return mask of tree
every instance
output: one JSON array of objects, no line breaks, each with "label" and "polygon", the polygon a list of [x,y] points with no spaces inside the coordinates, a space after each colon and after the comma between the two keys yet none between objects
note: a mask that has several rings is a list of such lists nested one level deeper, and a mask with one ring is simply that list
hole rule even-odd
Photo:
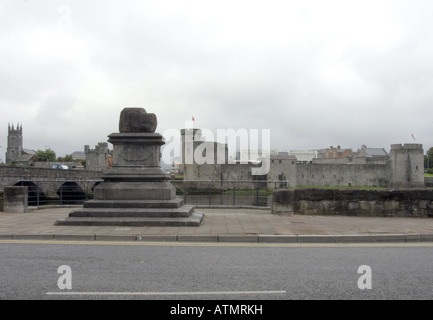
[{"label": "tree", "polygon": [[427,152],[425,156],[424,157],[424,166],[426,169],[433,168],[433,147],[431,147]]},{"label": "tree", "polygon": [[45,151],[39,150],[36,152],[37,158],[38,156],[38,161],[49,162],[54,162],[56,159],[56,155],[54,151],[50,149],[46,149]]},{"label": "tree", "polygon": [[65,155],[65,157],[61,158],[63,157],[59,157],[57,160],[57,161],[62,162],[72,162],[74,161],[72,155]]}]

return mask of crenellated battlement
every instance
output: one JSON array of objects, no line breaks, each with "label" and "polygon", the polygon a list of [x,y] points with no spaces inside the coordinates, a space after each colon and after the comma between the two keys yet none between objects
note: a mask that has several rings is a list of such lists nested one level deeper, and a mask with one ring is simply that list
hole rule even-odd
[{"label": "crenellated battlement", "polygon": [[100,154],[104,154],[109,153],[108,144],[109,143],[101,142],[95,146],[95,149],[90,149],[90,147],[89,145],[85,145],[85,153],[86,155],[90,153]]},{"label": "crenellated battlement", "polygon": [[11,134],[22,134],[23,132],[23,128],[21,123],[21,126],[18,122],[17,126],[16,130],[14,126],[14,125],[9,123],[8,128],[8,133]]},{"label": "crenellated battlement", "polygon": [[415,150],[422,151],[423,149],[423,145],[421,144],[414,144],[410,143],[412,144],[392,144],[391,147],[391,153],[392,151],[407,150]]}]

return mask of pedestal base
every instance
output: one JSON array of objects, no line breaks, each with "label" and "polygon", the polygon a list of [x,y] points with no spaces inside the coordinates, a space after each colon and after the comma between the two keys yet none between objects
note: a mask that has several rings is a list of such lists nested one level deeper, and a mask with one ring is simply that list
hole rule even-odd
[{"label": "pedestal base", "polygon": [[70,217],[56,221],[55,225],[63,226],[67,225],[68,226],[134,226],[138,227],[145,226],[194,226],[200,226],[203,217],[203,213],[198,212],[194,212],[188,217],[165,218],[159,217],[105,217],[102,216],[98,217]]},{"label": "pedestal base", "polygon": [[183,205],[183,199],[174,198],[169,200],[92,200],[85,203],[82,208],[74,211],[70,213],[68,218],[56,221],[55,225],[102,226],[200,226],[203,217],[203,213],[193,211],[195,206]]}]

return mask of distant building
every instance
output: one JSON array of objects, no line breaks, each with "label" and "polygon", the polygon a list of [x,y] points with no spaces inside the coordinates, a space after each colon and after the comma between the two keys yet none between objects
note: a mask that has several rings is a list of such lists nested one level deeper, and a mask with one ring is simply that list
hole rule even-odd
[{"label": "distant building", "polygon": [[112,163],[112,157],[110,152],[108,148],[108,143],[102,142],[97,144],[94,149],[90,149],[90,146],[88,145],[85,146],[86,169],[92,171],[104,171],[111,167]]},{"label": "distant building", "polygon": [[275,149],[267,150],[252,150],[246,149],[248,150],[241,150],[236,152],[236,155],[235,160],[237,161],[250,162],[254,162],[261,161],[262,156],[263,157],[267,157],[274,156],[278,155],[279,151]]},{"label": "distant building", "polygon": [[16,130],[14,126],[8,125],[8,142],[6,156],[6,164],[10,164],[14,163],[15,165],[20,166],[26,167],[31,166],[37,161],[36,152],[33,150],[23,148],[23,126],[18,124]]},{"label": "distant building", "polygon": [[318,157],[318,151],[316,150],[292,150],[294,151],[289,151],[288,154],[296,157],[298,163],[311,163],[311,162],[313,159]]},{"label": "distant building", "polygon": [[6,156],[6,164],[11,164],[11,163],[16,161],[18,158],[22,156],[23,152],[23,135],[22,126],[18,125],[16,129],[15,129],[13,124],[12,127],[9,123],[8,130],[8,142]]},{"label": "distant building", "polygon": [[27,149],[23,149],[23,154],[19,158],[15,160],[15,164],[16,166],[25,167],[33,167],[38,160],[38,158],[35,151]]},{"label": "distant building", "polygon": [[76,151],[72,153],[71,156],[73,160],[85,160],[86,158],[86,153],[81,151]]},{"label": "distant building", "polygon": [[389,159],[389,155],[384,148],[370,148],[365,145],[362,145],[360,150],[359,148],[357,152],[350,156],[348,158],[350,163],[364,163],[385,164]]},{"label": "distant building", "polygon": [[[252,152],[248,150],[242,150],[236,154],[236,160],[247,159],[245,160],[260,162],[262,157],[286,156],[292,156],[296,157],[298,163],[309,163],[315,158],[319,155],[317,150],[282,150],[272,149],[268,151],[270,152],[256,151]],[[255,155],[255,157],[251,157],[251,155]]]},{"label": "distant building", "polygon": [[352,149],[342,149],[339,144],[335,149],[332,145],[330,148],[318,150],[318,158],[331,159],[341,159],[346,158],[352,155],[353,155],[353,153]]}]

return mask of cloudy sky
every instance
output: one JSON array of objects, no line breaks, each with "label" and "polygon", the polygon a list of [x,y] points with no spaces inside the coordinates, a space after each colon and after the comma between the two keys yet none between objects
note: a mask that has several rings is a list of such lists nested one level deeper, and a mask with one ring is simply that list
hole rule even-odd
[{"label": "cloudy sky", "polygon": [[296,1],[186,0],[71,1],[0,0],[0,158],[4,161],[8,123],[22,123],[24,130],[24,147],[35,150],[49,147],[61,156],[107,140],[107,135],[118,130],[119,114],[124,107],[140,106],[158,116],[158,132],[182,128],[185,122],[195,118],[195,127],[213,129],[271,129],[271,148],[286,150],[323,148],[339,145],[357,150],[362,144],[388,149],[392,143],[423,143],[425,150],[433,145],[433,0]]}]

